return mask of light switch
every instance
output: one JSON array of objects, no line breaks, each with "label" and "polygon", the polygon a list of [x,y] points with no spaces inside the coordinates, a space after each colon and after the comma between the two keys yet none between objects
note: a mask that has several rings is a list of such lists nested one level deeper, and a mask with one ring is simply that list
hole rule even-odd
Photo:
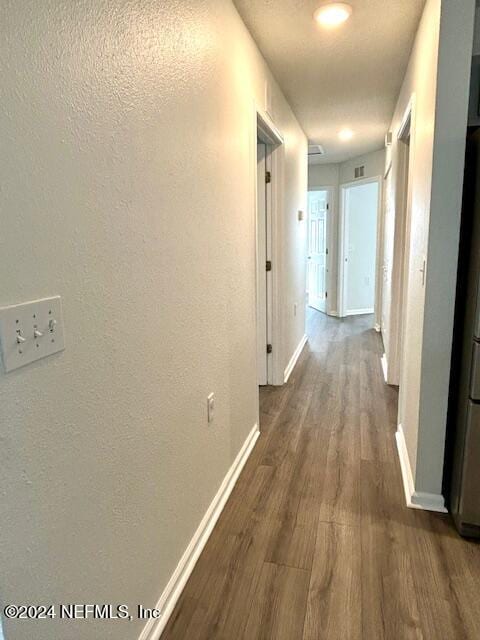
[{"label": "light switch", "polygon": [[62,351],[65,347],[61,300],[60,296],[0,308],[0,338],[4,368],[6,372],[11,371],[57,352]]}]

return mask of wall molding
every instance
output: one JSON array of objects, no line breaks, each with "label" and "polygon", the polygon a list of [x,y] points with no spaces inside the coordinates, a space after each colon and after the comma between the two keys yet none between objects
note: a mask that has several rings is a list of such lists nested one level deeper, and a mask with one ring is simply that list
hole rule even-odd
[{"label": "wall molding", "polygon": [[384,352],[380,359],[381,363],[382,370],[385,383],[388,384],[388,364],[386,354]]},{"label": "wall molding", "polygon": [[307,335],[303,335],[303,336],[296,348],[284,372],[284,383],[288,383],[287,382],[293,370],[304,347],[308,340]]},{"label": "wall molding", "polygon": [[373,314],[374,312],[374,308],[363,308],[365,309],[350,310],[345,312],[343,317],[353,316],[360,315]]},{"label": "wall molding", "polygon": [[417,509],[446,513],[444,497],[440,494],[435,494],[415,491],[414,482],[402,425],[399,424],[395,435],[401,470],[405,496],[407,507]]},{"label": "wall molding", "polygon": [[234,461],[223,480],[220,487],[207,510],[155,607],[162,613],[159,618],[149,620],[140,635],[138,640],[159,640],[159,639],[205,545],[208,540],[215,525],[260,434],[258,424],[255,424]]}]

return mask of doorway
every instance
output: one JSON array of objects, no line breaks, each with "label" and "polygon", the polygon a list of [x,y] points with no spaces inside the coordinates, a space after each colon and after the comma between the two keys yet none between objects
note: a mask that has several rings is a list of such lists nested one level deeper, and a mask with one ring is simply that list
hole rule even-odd
[{"label": "doorway", "polygon": [[307,294],[308,306],[324,313],[327,313],[328,281],[328,236],[330,205],[329,189],[313,190],[308,192],[308,233]]},{"label": "doorway", "polygon": [[[388,384],[399,387],[402,367],[405,315],[405,310],[408,294],[407,290],[408,280],[408,267],[410,256],[411,214],[411,180],[412,162],[411,151],[414,132],[414,99],[413,96],[406,110],[397,134],[395,164],[390,163],[386,176],[385,185],[384,235],[383,250],[382,315],[381,327],[384,349],[383,363],[385,379]],[[397,186],[392,197],[393,180]]]},{"label": "doorway", "polygon": [[257,380],[259,386],[283,384],[283,371],[279,371],[281,360],[279,333],[279,315],[277,306],[278,296],[277,291],[280,272],[280,258],[277,246],[279,211],[282,201],[283,139],[267,115],[256,111],[256,200],[255,204],[256,250],[256,321],[257,343]]},{"label": "doorway", "polygon": [[271,365],[271,352],[270,348],[271,318],[269,300],[271,293],[271,227],[267,219],[270,201],[267,197],[268,193],[267,186],[268,173],[267,166],[267,157],[269,160],[269,152],[268,145],[257,137],[257,207],[256,226],[257,248],[257,352],[258,384],[262,386],[268,384],[269,372]]},{"label": "doorway", "polygon": [[367,314],[373,314],[375,309],[376,283],[377,236],[378,213],[380,206],[380,178],[374,178],[352,183],[348,183],[341,186],[340,247],[340,316],[345,316]]},{"label": "doorway", "polygon": [[409,257],[410,235],[410,152],[411,130],[411,112],[400,131],[398,142],[399,164],[399,181],[402,187],[399,191],[402,200],[401,205],[402,214],[400,218],[399,223],[400,228],[399,232],[400,236],[399,259],[400,267],[398,276],[399,284],[399,299],[397,307],[397,329],[396,350],[394,358],[395,368],[393,375],[395,382],[400,383],[401,376],[405,326],[405,310],[407,298],[408,267]]}]

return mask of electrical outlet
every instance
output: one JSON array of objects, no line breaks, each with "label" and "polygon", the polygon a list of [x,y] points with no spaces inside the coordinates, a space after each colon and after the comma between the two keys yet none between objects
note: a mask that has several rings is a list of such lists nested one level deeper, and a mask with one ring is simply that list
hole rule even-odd
[{"label": "electrical outlet", "polygon": [[214,418],[215,400],[215,396],[213,392],[207,396],[207,415],[208,423],[212,422]]}]

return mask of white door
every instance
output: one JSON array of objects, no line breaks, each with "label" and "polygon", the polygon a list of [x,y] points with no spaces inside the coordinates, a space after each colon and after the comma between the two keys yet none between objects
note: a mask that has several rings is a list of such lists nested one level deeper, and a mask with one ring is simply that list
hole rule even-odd
[{"label": "white door", "polygon": [[257,253],[257,351],[258,385],[266,385],[268,380],[267,361],[267,344],[268,340],[267,327],[267,273],[266,269],[267,247],[266,217],[267,213],[266,200],[267,195],[265,178],[266,172],[266,153],[267,149],[264,143],[258,142],[257,147],[257,210],[256,223]]},{"label": "white door", "polygon": [[373,313],[375,301],[375,280],[377,229],[378,199],[378,181],[343,187],[342,227],[341,231],[343,268],[342,307],[342,316],[348,315]]},{"label": "white door", "polygon": [[328,190],[308,191],[308,219],[309,223],[308,232],[308,254],[307,275],[308,305],[322,312],[326,312],[326,305],[327,249],[327,217],[329,209],[328,196]]}]

